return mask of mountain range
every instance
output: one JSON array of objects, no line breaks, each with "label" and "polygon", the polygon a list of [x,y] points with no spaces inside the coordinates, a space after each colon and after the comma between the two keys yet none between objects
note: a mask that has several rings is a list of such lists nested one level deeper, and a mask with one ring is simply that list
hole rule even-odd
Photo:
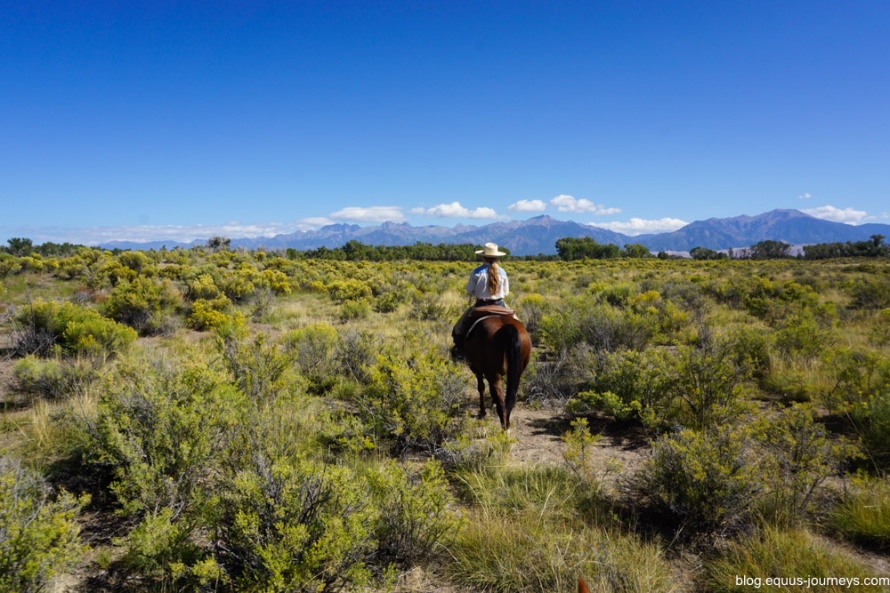
[{"label": "mountain range", "polygon": [[[590,237],[599,243],[623,246],[630,243],[640,243],[652,251],[687,252],[697,246],[716,250],[748,247],[764,240],[778,240],[794,245],[867,240],[872,235],[890,236],[890,224],[850,225],[816,218],[796,210],[778,209],[759,215],[695,221],[673,232],[630,236],[593,226],[570,221],[561,221],[545,215],[522,221],[498,222],[482,226],[458,225],[454,227],[438,226],[413,226],[407,223],[385,222],[377,226],[333,224],[311,231],[301,231],[269,237],[231,239],[231,247],[308,250],[322,247],[337,248],[352,240],[369,245],[410,245],[418,242],[456,244],[494,242],[518,255],[555,254],[555,240],[566,237]],[[100,245],[105,248],[136,249],[185,248],[206,243],[205,239],[188,243],[157,241],[145,243],[125,242],[109,242]]]}]

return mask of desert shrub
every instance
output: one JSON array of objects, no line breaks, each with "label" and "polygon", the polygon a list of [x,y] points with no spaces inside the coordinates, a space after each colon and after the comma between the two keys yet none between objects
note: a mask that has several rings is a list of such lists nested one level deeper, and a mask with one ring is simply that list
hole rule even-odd
[{"label": "desert shrub", "polygon": [[191,508],[202,495],[201,488],[215,471],[226,442],[230,439],[245,398],[229,383],[225,374],[211,368],[195,353],[180,360],[140,360],[121,365],[101,395],[98,406],[97,427],[92,455],[113,467],[115,481],[111,487],[127,513],[159,512],[163,508],[175,509],[175,519]]},{"label": "desert shrub", "polygon": [[391,352],[382,354],[370,371],[370,382],[357,396],[355,402],[360,415],[377,440],[391,443],[396,449],[417,449],[433,451],[446,441],[460,434],[465,418],[462,408],[466,400],[466,383],[457,366],[420,344],[413,344],[411,353],[403,357]]},{"label": "desert shrub", "polygon": [[568,349],[582,342],[586,342],[597,350],[616,351],[620,349],[642,349],[655,332],[655,320],[630,311],[624,311],[605,304],[593,304],[582,298],[576,298],[562,308],[543,317],[540,322],[541,332],[545,341],[556,350]]},{"label": "desert shrub", "polygon": [[138,337],[133,329],[103,317],[96,311],[71,303],[36,300],[32,303],[19,309],[14,317],[15,331],[15,343],[13,349],[19,355],[34,354],[45,357],[55,350],[68,355],[81,355],[91,357],[103,358],[123,352]]},{"label": "desert shrub", "polygon": [[454,317],[455,313],[452,308],[444,304],[441,298],[437,295],[427,293],[415,295],[411,300],[413,304],[413,309],[419,318],[426,321],[442,321],[450,319]]},{"label": "desert shrub", "polygon": [[80,562],[88,548],[80,540],[80,526],[75,517],[79,511],[88,501],[88,497],[77,498],[65,492],[53,498],[50,488],[39,475],[6,458],[0,458],[0,593],[27,593],[45,591],[53,577],[74,567]]},{"label": "desert shrub", "polygon": [[744,327],[732,330],[732,338],[729,342],[730,354],[736,366],[750,369],[752,377],[761,380],[767,376],[771,369],[771,363],[770,340],[767,332],[755,327]]},{"label": "desert shrub", "polygon": [[335,328],[325,323],[315,323],[289,332],[284,339],[284,343],[287,350],[294,358],[297,367],[301,374],[308,380],[310,392],[318,394],[329,390],[337,380],[337,374],[338,370],[335,355],[339,337]]},{"label": "desert shrub", "polygon": [[517,314],[528,332],[533,339],[537,337],[539,328],[539,323],[547,308],[545,298],[541,295],[536,293],[532,293],[523,296],[516,306]]},{"label": "desert shrub", "polygon": [[279,270],[266,268],[263,272],[264,283],[277,295],[286,295],[291,294],[292,290],[290,280],[286,274]]},{"label": "desert shrub", "polygon": [[222,334],[217,341],[227,367],[234,377],[234,381],[240,392],[254,402],[267,402],[299,389],[301,381],[293,374],[293,352],[281,352],[277,344],[269,344],[267,335],[260,333],[250,339],[239,332],[231,334]]},{"label": "desert shrub", "polygon": [[870,336],[877,345],[884,346],[890,344],[890,308],[884,308],[876,314],[875,321],[870,332]]},{"label": "desert shrub", "polygon": [[22,393],[50,399],[58,399],[74,393],[81,393],[97,378],[97,372],[94,366],[84,359],[41,359],[33,355],[28,355],[16,362],[13,368],[16,390]]},{"label": "desert shrub", "polygon": [[188,522],[177,520],[176,511],[168,506],[147,512],[136,527],[124,538],[114,539],[115,543],[124,547],[124,553],[117,563],[116,569],[159,581],[161,589],[172,584],[180,590],[196,590],[209,584],[228,584],[228,579],[213,557],[207,555],[195,542],[191,526]]},{"label": "desert shrub", "polygon": [[249,299],[260,289],[266,286],[266,278],[254,266],[246,262],[242,262],[236,270],[222,274],[219,281],[219,288],[228,298],[235,302],[241,303]]},{"label": "desert shrub", "polygon": [[129,250],[119,254],[117,258],[120,263],[138,274],[143,273],[149,266],[153,265],[153,260],[147,255],[144,252],[136,250]]},{"label": "desert shrub", "polygon": [[832,409],[846,410],[858,404],[870,394],[880,391],[890,384],[890,360],[872,351],[838,347],[828,351],[822,356],[826,373],[832,384],[825,396],[827,406]]},{"label": "desert shrub", "polygon": [[701,344],[697,347],[684,347],[680,349],[672,386],[675,396],[671,416],[682,425],[698,429],[716,425],[739,416],[746,404],[742,396],[745,384],[750,377],[750,368],[744,364],[738,364],[734,358],[731,340],[713,340]]},{"label": "desert shrub", "polygon": [[4,253],[0,253],[0,278],[2,278],[17,273],[21,270],[21,265],[18,260],[18,258]]},{"label": "desert shrub", "polygon": [[854,480],[853,487],[832,511],[829,516],[829,525],[833,531],[852,542],[883,551],[890,550],[890,483],[886,478],[860,477]]},{"label": "desert shrub", "polygon": [[798,309],[793,311],[783,319],[775,333],[776,348],[786,356],[801,355],[811,357],[817,357],[832,341],[832,334],[821,327],[810,309]]},{"label": "desert shrub", "polygon": [[372,310],[371,304],[369,300],[364,298],[356,300],[345,300],[340,306],[339,317],[342,322],[354,321],[367,318],[370,314]]},{"label": "desert shrub", "polygon": [[769,321],[774,321],[783,317],[784,313],[789,307],[796,308],[815,308],[818,304],[818,293],[810,287],[788,280],[781,282],[775,281],[762,277],[756,277],[749,281],[749,286],[744,297],[745,306],[751,314]]},{"label": "desert shrub", "polygon": [[393,462],[386,462],[367,475],[369,492],[379,513],[374,533],[377,543],[375,562],[382,567],[393,562],[404,569],[429,558],[443,545],[447,546],[458,530],[459,520],[452,508],[453,501],[444,472],[437,462],[431,461],[424,464],[417,473]]},{"label": "desert shrub", "polygon": [[367,491],[357,486],[355,475],[346,468],[323,464],[301,457],[271,459],[258,452],[223,487],[218,502],[217,538],[221,545],[221,562],[231,576],[238,590],[280,592],[313,592],[323,590],[336,590],[346,584],[359,587],[371,578],[367,563],[374,549],[373,528],[377,514],[367,497]]},{"label": "desert shrub", "polygon": [[[738,541],[720,553],[717,558],[705,564],[703,589],[718,593],[729,592],[747,592],[753,589],[777,593],[792,590],[816,590],[828,593],[839,593],[850,590],[851,579],[858,579],[860,584],[864,586],[864,578],[877,575],[868,566],[834,544],[819,538],[805,531],[782,531],[771,527],[763,531],[759,536]],[[744,577],[752,579],[745,583]]]},{"label": "desert shrub", "polygon": [[590,411],[599,411],[619,419],[637,417],[651,425],[668,422],[670,418],[670,407],[675,387],[676,362],[666,349],[655,348],[642,351],[623,351],[612,353],[600,353],[596,358],[593,374],[595,378],[591,389],[580,392],[568,402],[567,409],[575,414]]},{"label": "desert shrub", "polygon": [[187,320],[189,326],[199,331],[216,330],[231,325],[243,325],[243,317],[238,311],[231,312],[231,302],[226,296],[222,295],[212,300],[202,299],[195,300],[191,306],[191,312]]},{"label": "desert shrub", "polygon": [[388,290],[376,296],[373,301],[373,308],[376,312],[383,313],[390,313],[396,310],[403,301],[403,294],[396,290]]},{"label": "desert shrub", "polygon": [[852,297],[851,306],[856,309],[877,310],[884,309],[890,307],[890,284],[885,280],[869,278],[864,278],[856,281],[853,285],[850,291]]},{"label": "desert shrub", "polygon": [[863,451],[875,466],[885,469],[890,467],[890,386],[885,385],[882,389],[865,396],[862,401],[854,405],[848,414],[861,440]]},{"label": "desert shrub", "polygon": [[334,357],[337,363],[346,375],[361,383],[367,383],[370,379],[370,369],[376,360],[377,355],[381,347],[381,341],[377,335],[367,331],[349,328],[340,335],[334,351]]},{"label": "desert shrub", "polygon": [[170,280],[155,281],[140,275],[131,282],[126,280],[118,283],[103,304],[105,315],[136,330],[143,335],[152,335],[162,333],[172,325],[164,319],[164,314],[172,314],[172,309],[181,302],[181,296]]},{"label": "desert shrub", "polygon": [[200,299],[212,301],[224,296],[211,274],[207,273],[202,273],[188,284],[187,296],[189,300],[195,301]]},{"label": "desert shrub", "polygon": [[705,432],[695,432],[688,429],[661,437],[653,445],[652,457],[647,459],[638,475],[633,480],[632,491],[640,503],[675,521],[681,526],[680,532],[687,535],[700,534],[729,535],[749,528],[755,508],[755,500],[763,488],[753,457],[753,444],[751,438],[743,431],[721,427]]},{"label": "desert shrub", "polygon": [[351,300],[366,299],[372,297],[372,290],[370,285],[364,281],[353,278],[343,280],[336,280],[327,285],[327,292],[334,301],[341,303]]},{"label": "desert shrub", "polygon": [[821,485],[829,478],[840,473],[842,465],[855,451],[841,439],[831,439],[825,427],[815,421],[816,415],[814,408],[807,405],[797,405],[784,410],[775,418],[762,418],[754,427],[757,440],[764,446],[767,454],[763,457],[762,473],[766,477],[767,491],[763,500],[765,513],[770,521],[780,524],[792,524],[806,516],[815,502]]},{"label": "desert shrub", "polygon": [[569,351],[564,349],[550,354],[545,358],[540,356],[538,351],[532,350],[533,361],[522,378],[522,396],[527,401],[541,404],[562,403],[573,396],[591,380],[592,361],[597,356],[591,347],[584,342],[575,346]]}]

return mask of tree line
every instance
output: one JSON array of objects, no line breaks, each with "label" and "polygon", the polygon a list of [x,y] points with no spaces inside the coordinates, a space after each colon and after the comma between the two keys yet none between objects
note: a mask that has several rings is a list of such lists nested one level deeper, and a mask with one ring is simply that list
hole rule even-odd
[{"label": "tree line", "polygon": [[[412,245],[395,246],[387,245],[368,245],[356,240],[351,240],[342,246],[333,248],[323,246],[309,250],[286,249],[283,254],[290,260],[384,261],[410,260],[427,261],[464,261],[476,259],[475,252],[481,247],[470,243],[456,244],[418,242]],[[602,244],[590,237],[564,237],[555,242],[557,253],[520,256],[511,256],[515,259],[576,261],[585,259],[642,258],[654,256],[647,247],[638,243],[626,244],[623,249],[612,243]],[[890,245],[885,244],[883,235],[875,234],[865,241],[820,243],[804,246],[798,258],[811,260],[850,257],[890,257]],[[689,251],[690,258],[698,260],[739,259],[779,259],[793,257],[791,245],[783,241],[764,240],[748,248],[732,249],[725,252],[697,246]],[[84,246],[76,244],[47,242],[35,245],[30,238],[15,237],[8,239],[6,246],[0,246],[0,252],[20,257],[37,253],[45,257],[68,257]],[[216,251],[231,249],[231,239],[217,236],[210,238],[205,246],[195,248]],[[661,260],[671,256],[663,251],[656,254]],[[508,255],[510,250],[501,247]]]}]

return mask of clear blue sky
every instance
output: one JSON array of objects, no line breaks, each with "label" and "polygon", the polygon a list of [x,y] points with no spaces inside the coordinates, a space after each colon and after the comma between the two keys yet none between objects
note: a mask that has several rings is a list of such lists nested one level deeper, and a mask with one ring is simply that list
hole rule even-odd
[{"label": "clear blue sky", "polygon": [[257,236],[340,222],[370,224],[389,219],[421,225],[481,224],[542,214],[629,231],[671,230],[694,220],[795,208],[847,223],[890,222],[890,4],[887,0],[605,1],[405,2],[172,2],[0,0],[0,242],[15,236],[56,241]]}]

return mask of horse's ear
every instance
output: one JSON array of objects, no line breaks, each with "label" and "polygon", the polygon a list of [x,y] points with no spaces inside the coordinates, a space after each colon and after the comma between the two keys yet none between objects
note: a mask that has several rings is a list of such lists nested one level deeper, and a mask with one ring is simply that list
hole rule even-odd
[{"label": "horse's ear", "polygon": [[583,577],[579,577],[578,586],[578,593],[590,593],[590,591],[588,587],[586,582]]}]

